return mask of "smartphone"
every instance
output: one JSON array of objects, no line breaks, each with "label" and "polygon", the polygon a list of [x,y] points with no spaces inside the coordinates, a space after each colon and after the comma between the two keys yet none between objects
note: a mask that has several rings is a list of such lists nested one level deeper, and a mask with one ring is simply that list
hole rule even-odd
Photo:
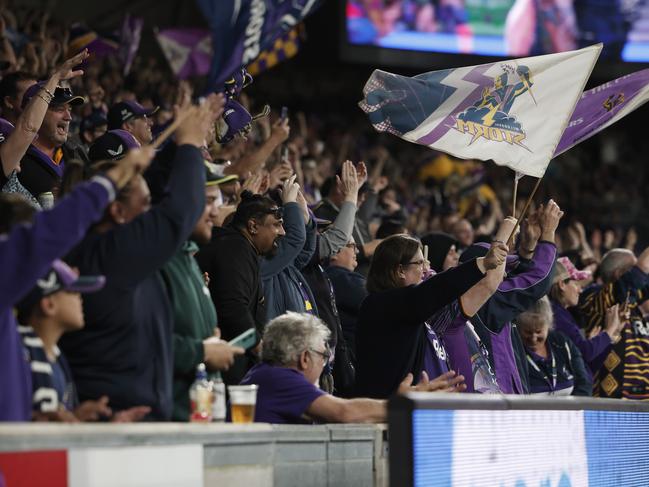
[{"label": "smartphone", "polygon": [[288,109],[285,105],[281,109],[281,113],[280,118],[283,122],[288,116]]},{"label": "smartphone", "polygon": [[257,336],[256,329],[250,328],[238,336],[228,342],[231,346],[238,346],[247,350],[253,347],[257,342]]}]

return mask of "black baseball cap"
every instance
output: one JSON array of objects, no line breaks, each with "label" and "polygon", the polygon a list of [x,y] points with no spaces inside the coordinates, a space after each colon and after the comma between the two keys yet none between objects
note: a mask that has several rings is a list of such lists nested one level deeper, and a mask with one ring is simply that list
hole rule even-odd
[{"label": "black baseball cap", "polygon": [[[52,95],[54,95],[50,103],[50,106],[69,104],[73,106],[81,105],[85,103],[85,99],[81,96],[75,96],[70,88],[57,87]],[[24,108],[33,97],[41,90],[45,87],[46,83],[44,80],[29,87],[25,92],[22,99],[21,107]]]}]

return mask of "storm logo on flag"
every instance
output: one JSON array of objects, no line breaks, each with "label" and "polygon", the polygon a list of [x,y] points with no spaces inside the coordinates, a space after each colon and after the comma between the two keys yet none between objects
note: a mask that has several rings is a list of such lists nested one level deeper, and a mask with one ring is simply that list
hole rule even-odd
[{"label": "storm logo on flag", "polygon": [[524,129],[514,116],[509,113],[517,98],[527,92],[532,96],[531,88],[534,83],[530,69],[526,66],[514,66],[502,64],[503,72],[494,78],[492,87],[483,87],[481,98],[463,111],[457,114],[453,128],[458,131],[472,136],[469,145],[481,137],[491,141],[518,145],[529,150],[522,142],[526,137]]}]

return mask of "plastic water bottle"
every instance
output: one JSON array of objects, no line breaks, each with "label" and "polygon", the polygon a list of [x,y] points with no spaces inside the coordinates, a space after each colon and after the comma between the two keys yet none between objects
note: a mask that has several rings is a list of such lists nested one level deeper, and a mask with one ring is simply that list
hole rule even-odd
[{"label": "plastic water bottle", "polygon": [[226,417],[226,408],[225,385],[219,372],[217,372],[212,381],[212,391],[213,395],[212,406],[212,421],[217,422],[224,422]]},{"label": "plastic water bottle", "polygon": [[212,400],[213,396],[211,383],[208,381],[206,369],[204,364],[200,363],[196,369],[196,378],[190,389],[190,422],[210,422],[212,419]]}]

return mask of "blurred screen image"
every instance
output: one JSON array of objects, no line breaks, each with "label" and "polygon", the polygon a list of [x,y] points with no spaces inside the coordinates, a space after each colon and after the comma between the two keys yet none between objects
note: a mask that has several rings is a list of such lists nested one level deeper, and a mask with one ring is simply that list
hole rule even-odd
[{"label": "blurred screen image", "polygon": [[351,44],[420,51],[518,57],[546,54],[576,49],[600,42],[605,44],[600,58],[607,61],[649,62],[649,0],[348,0],[346,8],[347,39]]}]

